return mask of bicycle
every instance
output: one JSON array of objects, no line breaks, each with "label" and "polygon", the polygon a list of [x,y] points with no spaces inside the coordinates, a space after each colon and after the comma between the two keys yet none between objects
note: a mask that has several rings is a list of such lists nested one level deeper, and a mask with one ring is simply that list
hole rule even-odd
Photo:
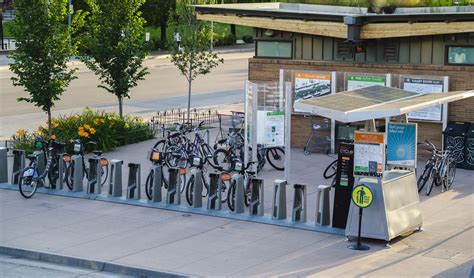
[{"label": "bicycle", "polygon": [[452,155],[451,149],[443,151],[437,150],[433,143],[426,139],[425,142],[432,154],[431,158],[429,158],[421,175],[417,181],[418,192],[421,192],[425,185],[427,186],[426,191],[426,196],[430,195],[434,185],[437,186],[442,186],[442,192],[450,189],[453,184],[455,178],[456,170],[456,163],[455,159]]},{"label": "bicycle", "polygon": [[[256,171],[247,171],[253,164],[257,163],[256,161],[252,161],[248,163],[245,167],[241,161],[235,161],[235,169],[238,173],[242,175],[244,180],[244,202],[246,207],[250,206],[251,192],[251,180],[256,177]],[[228,191],[227,201],[228,207],[232,211],[236,210],[235,209],[236,183],[235,179],[231,184]]]},{"label": "bicycle", "polygon": [[[194,156],[192,166],[197,169],[202,171],[202,181],[203,187],[206,191],[206,193],[203,192],[202,197],[206,197],[209,193],[209,184],[204,166],[212,156],[208,156],[203,160],[198,156]],[[227,201],[227,194],[226,192],[229,187],[230,189],[230,183],[231,177],[229,173],[223,171],[221,167],[215,165],[211,166],[216,170],[221,171],[219,178],[222,183],[221,190],[221,202],[224,203]],[[193,205],[194,189],[194,182],[195,176],[191,175],[186,186],[186,200],[191,207]]]},{"label": "bicycle", "polygon": [[[86,166],[85,151],[86,147],[90,145],[96,146],[98,144],[93,141],[88,142],[84,144],[77,138],[74,142],[73,154],[82,156],[82,161],[83,177],[89,178],[90,168]],[[108,168],[109,162],[106,158],[102,156],[102,150],[93,150],[92,153],[94,154],[93,158],[97,158],[100,160],[101,168],[101,180],[100,185],[102,186],[106,183],[108,176],[109,170]],[[74,171],[74,164],[70,163],[66,169],[65,178],[66,184],[71,191],[73,189]]]},{"label": "bicycle", "polygon": [[38,154],[36,153],[26,156],[30,161],[29,166],[25,167],[20,173],[19,182],[19,190],[21,195],[25,198],[31,198],[35,193],[38,186],[44,186],[46,175],[51,185],[54,184],[59,176],[59,170],[54,170],[55,166],[57,169],[60,163],[66,163],[58,157],[59,151],[64,148],[65,144],[50,138],[48,143],[41,137],[37,137],[35,141],[35,147],[45,151],[47,158],[46,166],[43,172],[39,174],[38,167]]},{"label": "bicycle", "polygon": [[[164,173],[166,172],[164,167],[165,165],[164,161],[167,153],[161,152],[158,148],[153,147],[150,151],[148,155],[148,159],[152,162],[153,165],[162,165],[162,177],[163,185],[167,190],[168,186],[168,178],[167,180]],[[153,193],[154,175],[154,171],[152,167],[146,179],[145,186],[145,192],[148,199],[152,200]],[[179,172],[178,182],[180,185],[180,193],[184,193],[186,182],[186,169],[180,167]]]}]

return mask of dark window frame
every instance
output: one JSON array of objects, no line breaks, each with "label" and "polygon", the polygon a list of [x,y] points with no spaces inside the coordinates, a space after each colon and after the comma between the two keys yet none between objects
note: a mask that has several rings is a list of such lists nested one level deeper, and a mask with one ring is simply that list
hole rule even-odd
[{"label": "dark window frame", "polygon": [[463,63],[450,63],[449,60],[449,49],[452,47],[471,48],[473,48],[474,50],[474,45],[458,44],[450,44],[445,46],[445,65],[450,66],[470,66],[474,67],[474,62],[473,64]]},{"label": "dark window frame", "polygon": [[[280,59],[293,60],[295,56],[295,39],[289,39],[271,38],[259,38],[255,40],[255,58],[261,58],[276,59]],[[260,41],[273,42],[284,42],[291,43],[291,57],[285,57],[267,56],[259,56],[258,53],[258,44]]]}]

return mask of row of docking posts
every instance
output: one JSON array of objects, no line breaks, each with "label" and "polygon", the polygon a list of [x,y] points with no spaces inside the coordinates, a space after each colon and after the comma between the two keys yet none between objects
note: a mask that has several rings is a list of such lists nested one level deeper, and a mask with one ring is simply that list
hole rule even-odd
[{"label": "row of docking posts", "polygon": [[[166,190],[166,196],[162,196],[163,174],[161,165],[153,165],[151,170],[153,183],[151,189],[151,202],[160,202],[164,200],[167,205],[180,205],[181,201],[179,177],[180,168],[168,168],[168,184]],[[284,180],[275,180],[273,188],[273,198],[271,215],[272,219],[279,220],[287,219],[287,196],[286,191],[288,183]],[[316,192],[316,207],[315,224],[322,226],[330,225],[330,186],[319,185]],[[307,186],[303,184],[295,184],[293,197],[292,222],[299,223],[307,223]],[[254,178],[250,182],[250,196],[248,212],[253,216],[264,216],[264,184],[262,179]],[[136,163],[128,163],[129,172],[125,199],[141,200],[141,165]],[[222,210],[221,196],[222,188],[222,182],[219,173],[210,173],[210,177],[207,198],[207,210]],[[123,161],[114,159],[110,161],[110,175],[107,195],[111,197],[122,197],[122,171]],[[89,174],[87,180],[86,194],[102,194],[100,185],[101,177],[101,166],[99,158],[89,158]],[[236,188],[233,214],[241,214],[245,212],[245,194],[244,177],[237,173],[232,176],[231,185],[235,182]],[[192,207],[197,209],[203,207],[202,196],[203,187],[202,178],[203,172],[198,169],[192,169],[190,174],[194,176],[193,197]],[[81,156],[73,156],[70,163],[74,163],[74,177],[72,186],[69,190],[73,192],[80,192],[84,191],[83,176],[83,164]],[[23,151],[14,150],[13,155],[12,183],[17,184],[19,174],[24,167],[25,155]],[[7,183],[7,156],[6,149],[0,147],[0,183]],[[56,185],[50,185],[50,189],[63,189],[63,174],[65,169],[59,169],[60,175]]]}]

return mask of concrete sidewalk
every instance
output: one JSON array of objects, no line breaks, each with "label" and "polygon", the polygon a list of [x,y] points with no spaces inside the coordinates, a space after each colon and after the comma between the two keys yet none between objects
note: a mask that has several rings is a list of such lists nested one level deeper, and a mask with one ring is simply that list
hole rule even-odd
[{"label": "concrete sidewalk", "polygon": [[[68,256],[79,257],[137,267],[202,276],[306,276],[331,277],[335,276],[402,277],[421,276],[468,277],[472,267],[473,251],[473,171],[458,170],[454,190],[440,194],[439,188],[435,188],[429,197],[421,195],[424,231],[394,240],[391,248],[384,248],[384,242],[367,240],[372,250],[364,252],[348,250],[345,237],[296,229],[172,211],[39,194],[30,200],[23,199],[17,191],[0,190],[0,245],[34,250]],[[292,155],[292,164],[299,182],[309,184],[308,207],[309,223],[314,219],[314,191],[317,184],[328,183],[321,178],[324,167],[333,159],[325,155],[304,156],[300,151],[295,150]],[[125,166],[129,161],[142,163],[142,179],[147,173],[146,152],[154,141],[122,147],[106,155],[110,158],[123,158]],[[281,178],[281,173],[267,168],[262,172],[265,183],[265,208],[270,209],[272,181],[276,178]],[[292,194],[290,189],[286,196],[291,199]],[[288,208],[293,204],[288,199]]]}]

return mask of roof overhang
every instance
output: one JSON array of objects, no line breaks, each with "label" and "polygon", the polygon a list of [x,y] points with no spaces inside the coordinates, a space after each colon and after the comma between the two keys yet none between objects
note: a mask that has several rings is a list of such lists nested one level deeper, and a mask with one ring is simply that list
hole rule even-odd
[{"label": "roof overhang", "polygon": [[418,8],[399,8],[392,14],[382,14],[368,13],[366,8],[284,3],[258,3],[254,4],[231,4],[209,5],[195,5],[199,20],[211,21],[284,31],[307,34],[327,36],[347,39],[350,38],[350,29],[355,28],[360,34],[359,40],[398,37],[432,35],[462,33],[474,32],[474,6],[460,7]]},{"label": "roof overhang", "polygon": [[[457,91],[445,93],[429,94],[418,95],[394,101],[381,103],[373,105],[368,105],[362,108],[346,111],[342,102],[340,108],[329,107],[326,103],[330,103],[335,96],[340,98],[342,94],[351,94],[351,91],[338,93],[300,102],[295,102],[294,107],[300,111],[333,119],[344,123],[369,120],[373,119],[399,116],[425,108],[460,100],[474,96],[474,90],[469,91]],[[403,91],[398,89],[396,90]]]}]

